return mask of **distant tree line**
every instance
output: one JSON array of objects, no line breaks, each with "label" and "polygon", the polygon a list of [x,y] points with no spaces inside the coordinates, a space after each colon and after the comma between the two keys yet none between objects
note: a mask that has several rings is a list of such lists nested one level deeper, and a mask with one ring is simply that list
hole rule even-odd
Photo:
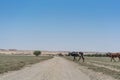
[{"label": "distant tree line", "polygon": [[98,53],[100,54],[97,53],[95,54],[86,54],[83,56],[92,57],[106,57],[106,54],[102,54]]}]

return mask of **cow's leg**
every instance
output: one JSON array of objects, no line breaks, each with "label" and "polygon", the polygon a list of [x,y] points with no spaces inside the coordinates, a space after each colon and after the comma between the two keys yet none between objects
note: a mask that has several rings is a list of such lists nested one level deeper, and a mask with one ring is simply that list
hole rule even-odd
[{"label": "cow's leg", "polygon": [[84,63],[85,60],[85,59],[86,58],[82,57]]},{"label": "cow's leg", "polygon": [[75,59],[75,55],[73,60],[74,62]]},{"label": "cow's leg", "polygon": [[82,60],[81,59],[81,56],[80,55],[78,61]]},{"label": "cow's leg", "polygon": [[113,59],[111,56],[111,63]]},{"label": "cow's leg", "polygon": [[114,62],[116,62],[115,58],[113,57]]},{"label": "cow's leg", "polygon": [[118,57],[119,59],[120,62],[120,57]]},{"label": "cow's leg", "polygon": [[83,61],[83,63],[85,59],[83,53],[81,53],[81,56]]}]

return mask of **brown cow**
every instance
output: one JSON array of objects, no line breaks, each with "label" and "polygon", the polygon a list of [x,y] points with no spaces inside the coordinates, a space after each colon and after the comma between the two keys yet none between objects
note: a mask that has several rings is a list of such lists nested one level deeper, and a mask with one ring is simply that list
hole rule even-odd
[{"label": "brown cow", "polygon": [[115,58],[119,58],[119,62],[120,60],[120,53],[107,53],[106,55],[109,57],[111,57],[111,63],[113,59],[115,63],[116,62]]}]

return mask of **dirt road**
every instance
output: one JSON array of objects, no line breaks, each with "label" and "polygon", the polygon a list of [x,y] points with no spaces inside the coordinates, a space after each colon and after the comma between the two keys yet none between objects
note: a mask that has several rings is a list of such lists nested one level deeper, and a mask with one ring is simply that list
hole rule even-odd
[{"label": "dirt road", "polygon": [[67,60],[63,58],[57,57],[53,57],[55,58],[42,62],[39,63],[25,68],[21,70],[12,72],[5,74],[4,74],[0,76],[0,80],[94,80],[92,79],[86,74],[82,72],[79,68],[80,66],[77,64],[73,62]]}]

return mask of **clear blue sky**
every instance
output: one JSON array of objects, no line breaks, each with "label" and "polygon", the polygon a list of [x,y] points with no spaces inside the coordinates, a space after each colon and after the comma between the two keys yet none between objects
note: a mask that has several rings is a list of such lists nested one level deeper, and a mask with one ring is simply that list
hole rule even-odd
[{"label": "clear blue sky", "polygon": [[4,48],[7,49],[11,48],[22,49],[30,49],[51,50],[67,50],[74,51],[72,50],[87,51],[114,51],[116,52],[120,51],[120,0],[0,0],[0,48]]}]

